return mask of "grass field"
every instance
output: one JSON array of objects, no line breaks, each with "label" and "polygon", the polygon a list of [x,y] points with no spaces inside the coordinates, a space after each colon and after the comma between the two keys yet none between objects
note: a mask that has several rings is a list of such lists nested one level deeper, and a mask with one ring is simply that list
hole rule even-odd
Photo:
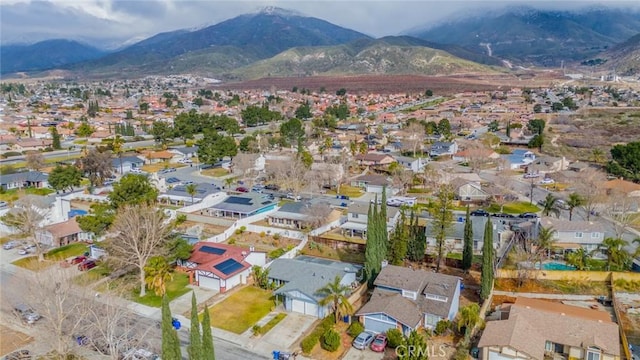
[{"label": "grass field", "polygon": [[273,296],[271,291],[261,289],[254,286],[248,286],[237,291],[226,299],[209,309],[212,326],[229,331],[237,334],[241,334],[250,328],[270,312],[273,307],[275,306]]},{"label": "grass field", "polygon": [[[506,203],[503,208],[503,213],[514,214],[519,214],[529,212],[537,212],[541,210],[534,204],[530,204],[527,202],[513,202],[511,203]],[[491,204],[486,210],[492,213],[496,213],[500,212],[501,205],[497,204]]]},{"label": "grass field", "polygon": [[[351,186],[349,185],[342,185],[341,187],[340,185],[340,190],[339,195],[343,195],[347,196],[351,198],[355,198],[360,196],[364,193],[360,188]],[[332,195],[338,195],[335,190],[330,190],[326,193]]]},{"label": "grass field", "polygon": [[[189,292],[190,290],[187,286],[189,283],[189,278],[187,274],[177,272],[173,272],[173,280],[166,284],[166,295],[170,301]],[[134,289],[135,294],[133,300],[141,304],[153,307],[161,307],[162,297],[155,294],[155,291],[147,289],[147,294],[143,297],[138,296],[139,286]]]}]

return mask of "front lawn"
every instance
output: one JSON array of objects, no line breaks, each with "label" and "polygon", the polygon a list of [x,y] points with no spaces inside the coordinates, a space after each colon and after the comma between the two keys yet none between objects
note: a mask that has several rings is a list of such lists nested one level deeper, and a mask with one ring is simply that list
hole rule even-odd
[{"label": "front lawn", "polygon": [[[364,192],[360,188],[348,185],[341,185],[339,195],[349,196],[347,197],[352,198],[360,197]],[[335,190],[329,190],[326,194],[333,195],[338,195]]]},{"label": "front lawn", "polygon": [[221,302],[209,309],[212,326],[238,334],[242,334],[250,328],[270,312],[275,305],[273,296],[271,291],[261,289],[254,286],[247,286],[237,291]]},{"label": "front lawn", "polygon": [[163,163],[147,164],[142,166],[141,170],[146,172],[153,173],[157,172],[166,168],[179,168],[184,166],[183,164],[167,163],[161,162]]},{"label": "front lawn", "polygon": [[[462,260],[462,253],[447,253],[446,257],[451,259]],[[472,263],[477,264],[481,264],[482,262],[482,257],[483,256],[474,254],[473,257]]]},{"label": "front lawn", "polygon": [[13,261],[12,263],[13,265],[21,267],[28,270],[34,271],[38,271],[43,270],[55,264],[55,262],[50,260],[38,261],[38,256],[29,256]]},{"label": "front lawn", "polygon": [[92,284],[104,278],[110,274],[111,270],[102,264],[100,264],[94,268],[83,272],[79,275],[73,278],[73,282],[78,285],[84,286]]},{"label": "front lawn", "polygon": [[[529,202],[518,202],[513,202],[504,204],[503,211],[504,213],[513,214],[520,214],[529,212],[533,213],[541,211],[535,204],[529,204]],[[498,204],[493,203],[486,210],[491,213],[499,213],[501,208],[502,207]]]},{"label": "front lawn", "polygon": [[[166,294],[169,300],[170,301],[187,293],[192,289],[186,288],[189,283],[189,277],[187,274],[180,272],[173,272],[173,280],[166,284]],[[143,297],[139,297],[139,284],[136,283],[136,288],[135,286],[133,300],[141,304],[153,307],[161,307],[162,296],[157,296],[153,290],[147,289],[146,295]]]},{"label": "front lawn", "polygon": [[223,168],[212,168],[210,169],[202,170],[201,173],[203,175],[212,177],[217,178],[225,176],[229,174],[229,171]]},{"label": "front lawn", "polygon": [[47,260],[60,261],[72,257],[82,255],[89,251],[87,245],[83,243],[74,243],[57,248],[51,250],[44,255]]},{"label": "front lawn", "polygon": [[26,194],[42,196],[46,196],[55,192],[55,190],[47,188],[26,188],[25,191]]}]

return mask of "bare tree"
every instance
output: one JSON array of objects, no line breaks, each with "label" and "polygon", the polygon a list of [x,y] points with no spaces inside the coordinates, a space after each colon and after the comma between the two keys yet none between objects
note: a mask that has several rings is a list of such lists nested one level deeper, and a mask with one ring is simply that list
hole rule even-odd
[{"label": "bare tree", "polygon": [[596,213],[596,210],[605,197],[605,193],[603,187],[603,185],[606,180],[604,174],[595,169],[589,168],[583,171],[579,181],[575,182],[577,187],[576,191],[584,200],[582,207],[586,211],[587,221],[590,221],[592,215]]},{"label": "bare tree", "polygon": [[15,207],[0,219],[7,226],[16,230],[21,236],[25,236],[27,240],[35,246],[37,255],[39,261],[44,261],[44,256],[42,247],[36,238],[36,233],[41,227],[51,210],[39,199],[31,196],[26,196],[15,203]]},{"label": "bare tree", "polygon": [[306,185],[305,174],[308,170],[308,169],[302,162],[299,157],[292,155],[291,159],[287,161],[281,161],[273,162],[269,168],[268,172],[270,177],[274,179],[277,184],[282,188],[293,192],[297,196]]},{"label": "bare tree", "polygon": [[255,168],[255,162],[258,156],[255,154],[242,153],[238,153],[233,159],[233,171],[241,178],[248,176],[250,177]]},{"label": "bare tree", "polygon": [[151,257],[162,254],[165,249],[164,245],[169,241],[171,229],[171,223],[166,220],[162,211],[146,205],[137,205],[135,206],[126,206],[119,210],[112,228],[112,232],[118,235],[108,241],[107,248],[110,257],[125,265],[131,265],[139,268],[140,290],[140,296],[146,296],[145,275],[144,268]]},{"label": "bare tree", "polygon": [[604,210],[607,217],[608,217],[612,220],[613,228],[617,239],[622,239],[622,236],[625,232],[627,227],[632,223],[635,213],[632,211],[635,200],[623,192],[622,191],[612,190],[607,198]]},{"label": "bare tree", "polygon": [[331,214],[332,210],[328,203],[322,202],[311,204],[307,204],[307,206],[302,209],[302,213],[308,216],[304,224],[313,229],[321,226],[325,223],[330,214]]},{"label": "bare tree", "polygon": [[92,186],[101,186],[106,178],[112,175],[113,171],[111,153],[107,152],[101,152],[96,149],[91,149],[84,157],[79,160],[79,164],[83,171],[87,174]]},{"label": "bare tree", "polygon": [[402,194],[405,194],[407,190],[411,185],[414,177],[413,171],[405,169],[402,165],[399,168],[392,172],[392,181],[393,185],[401,190]]},{"label": "bare tree", "polygon": [[39,152],[35,151],[30,151],[32,152],[28,152],[25,158],[26,164],[28,168],[33,170],[38,171],[43,168],[46,164],[44,156]]},{"label": "bare tree", "polygon": [[415,156],[418,150],[422,151],[422,144],[424,140],[425,130],[423,126],[420,123],[414,122],[407,126],[404,130],[407,135],[403,138],[407,144],[408,148],[411,149],[413,156]]}]

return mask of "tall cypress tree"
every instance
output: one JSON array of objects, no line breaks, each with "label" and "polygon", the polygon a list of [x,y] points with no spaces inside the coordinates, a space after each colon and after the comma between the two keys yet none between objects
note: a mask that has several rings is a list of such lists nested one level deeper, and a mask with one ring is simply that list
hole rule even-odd
[{"label": "tall cypress tree", "polygon": [[412,211],[410,219],[410,229],[409,233],[410,238],[408,244],[407,256],[409,260],[414,261],[420,261],[424,260],[426,244],[426,240],[424,228],[423,228],[418,225],[418,216]]},{"label": "tall cypress tree", "polygon": [[480,296],[482,300],[486,300],[491,292],[494,278],[494,260],[493,237],[493,225],[491,219],[487,218],[484,232],[483,243],[482,262],[481,287]]},{"label": "tall cypress tree", "polygon": [[466,220],[465,218],[464,235],[463,251],[462,260],[462,270],[467,271],[471,268],[473,259],[473,234],[472,221],[470,215],[470,209],[467,205]]},{"label": "tall cypress tree", "polygon": [[[376,275],[377,275],[376,269],[379,262],[377,248],[377,230],[376,221],[377,213],[376,209],[377,205],[369,203],[367,222],[367,238],[365,252],[365,274],[370,286],[372,285]],[[375,200],[377,203],[377,195]]]},{"label": "tall cypress tree", "polygon": [[407,245],[409,234],[407,230],[406,217],[404,211],[402,211],[400,219],[390,239],[387,253],[389,262],[393,265],[402,265],[407,254]]},{"label": "tall cypress tree", "polygon": [[215,356],[213,340],[211,329],[210,318],[208,308],[205,304],[203,319],[202,320],[202,360],[215,360]]},{"label": "tall cypress tree", "polygon": [[162,299],[162,359],[171,360],[181,360],[182,358],[179,339],[176,330],[172,324],[172,318],[168,299],[165,294]]},{"label": "tall cypress tree", "polygon": [[191,315],[190,338],[190,344],[188,348],[189,360],[203,360],[203,355],[202,340],[200,332],[200,325],[198,317],[197,303],[194,291],[192,294],[192,304]]}]

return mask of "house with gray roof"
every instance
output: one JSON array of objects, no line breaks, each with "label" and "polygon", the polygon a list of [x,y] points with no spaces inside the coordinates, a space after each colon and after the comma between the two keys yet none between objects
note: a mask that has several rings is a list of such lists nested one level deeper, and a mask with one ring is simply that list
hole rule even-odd
[{"label": "house with gray roof", "polygon": [[410,170],[414,172],[419,172],[423,171],[426,166],[428,162],[428,158],[418,158],[396,155],[394,155],[395,160],[406,169]]},{"label": "house with gray roof", "polygon": [[38,188],[43,188],[48,187],[48,174],[37,171],[30,171],[26,172],[20,172],[12,174],[5,174],[0,177],[0,187],[5,190],[25,188],[31,187]]},{"label": "house with gray roof", "polygon": [[423,327],[429,329],[435,328],[436,324],[442,320],[453,320],[458,312],[461,286],[461,278],[449,275],[391,265],[384,265],[380,273],[374,282],[375,289],[369,301],[355,314],[367,330],[376,333],[381,333],[391,329],[400,329],[406,336],[413,330]]},{"label": "house with gray roof", "polygon": [[[368,218],[369,203],[361,202],[354,202],[348,206],[347,221],[340,225],[344,235],[347,235],[351,237],[360,237],[366,240],[366,233]],[[389,233],[394,229],[400,216],[400,212],[398,208],[394,207],[387,207],[387,229]]]},{"label": "house with gray roof", "polygon": [[[487,221],[492,221],[493,225],[493,244],[494,249],[498,249],[509,240],[512,234],[513,234],[505,220],[491,217],[475,216],[471,217],[473,234],[473,249],[475,253],[481,253],[484,241],[484,229]],[[445,249],[454,252],[462,253],[463,248],[464,231],[465,219],[464,215],[459,215],[455,220],[445,237]],[[427,249],[432,250],[437,250],[437,242],[435,236],[436,232],[433,228],[433,221],[427,220],[425,231],[427,242]]]},{"label": "house with gray roof", "polygon": [[305,224],[309,217],[305,211],[311,204],[305,201],[306,202],[290,202],[286,203],[276,211],[268,215],[267,220],[269,225],[273,226],[284,227],[298,230],[304,228]]},{"label": "house with gray roof", "polygon": [[232,218],[237,219],[244,218],[270,211],[276,208],[277,203],[267,195],[260,193],[248,193],[244,194],[230,195],[220,202],[214,205],[206,210],[210,216]]},{"label": "house with gray roof", "polygon": [[129,172],[133,169],[140,169],[144,164],[144,160],[136,156],[124,156],[120,158],[116,158],[112,159],[112,167],[114,171],[121,174],[125,174]]},{"label": "house with gray roof", "polygon": [[596,222],[576,220],[571,221],[549,217],[542,217],[538,226],[553,229],[554,246],[566,250],[576,250],[582,248],[588,252],[596,250],[599,248],[605,238],[605,228],[600,222]]},{"label": "house with gray roof", "polygon": [[358,273],[361,269],[361,266],[348,263],[307,256],[299,256],[293,259],[275,259],[269,267],[269,281],[279,288],[273,293],[282,303],[287,311],[295,312],[320,318],[326,317],[332,310],[329,304],[322,307],[319,303],[324,297],[317,292],[339,276],[341,285],[350,286],[355,289],[358,284]]},{"label": "house with gray roof", "polygon": [[447,156],[451,156],[456,153],[457,153],[459,149],[458,145],[455,141],[451,142],[436,141],[431,147],[429,154],[432,157]]},{"label": "house with gray roof", "polygon": [[196,192],[192,197],[187,191],[187,185],[179,185],[175,186],[168,190],[164,193],[159,196],[159,198],[169,199],[173,203],[196,203],[202,201],[206,196],[220,192],[220,188],[214,185],[207,183],[196,183]]}]

